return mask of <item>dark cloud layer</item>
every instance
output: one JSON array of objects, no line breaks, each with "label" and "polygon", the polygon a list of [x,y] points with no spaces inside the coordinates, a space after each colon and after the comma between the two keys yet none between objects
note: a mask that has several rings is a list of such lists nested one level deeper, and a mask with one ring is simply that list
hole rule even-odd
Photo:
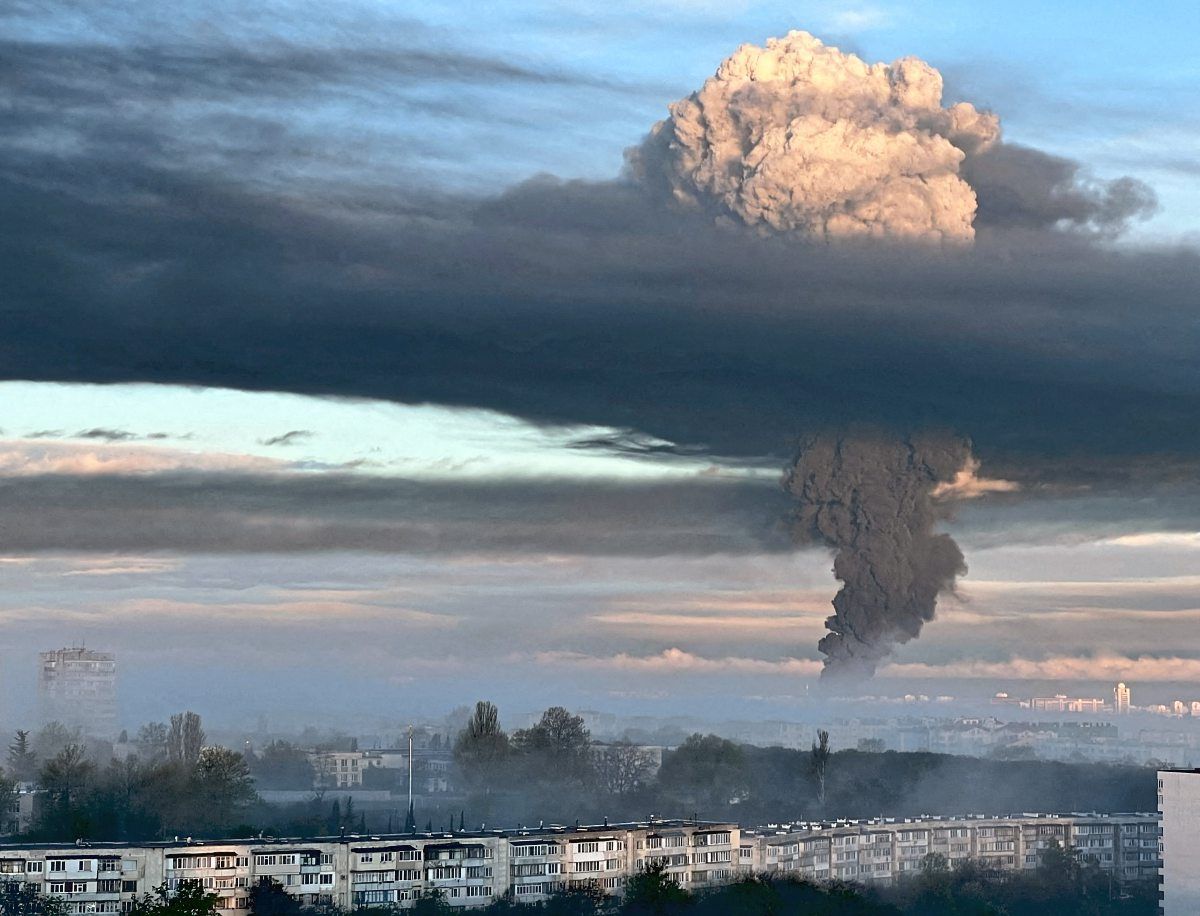
[{"label": "dark cloud layer", "polygon": [[0,375],[37,380],[176,382],[487,407],[542,421],[629,428],[720,455],[784,454],[798,433],[855,420],[904,429],[934,424],[971,436],[984,459],[1005,457],[1005,473],[1030,474],[1027,464],[1044,455],[1195,453],[1200,446],[1195,300],[1200,264],[1192,251],[1129,252],[1050,232],[986,234],[971,251],[810,246],[757,239],[660,215],[626,186],[532,181],[473,213],[443,209],[421,216],[379,203],[370,221],[342,213],[325,213],[190,176],[97,163],[9,157],[0,176],[0,201],[6,213],[0,252],[11,289],[0,315]]},{"label": "dark cloud layer", "polygon": [[[495,61],[436,59],[398,75],[398,61],[367,53],[361,62],[285,43],[253,53],[169,45],[71,48],[11,37],[0,81],[14,124],[0,143],[0,270],[7,283],[0,309],[0,379],[167,382],[490,408],[545,423],[591,424],[632,431],[623,441],[584,445],[751,460],[783,458],[800,434],[860,422],[900,432],[934,426],[971,438],[987,472],[1023,480],[1140,479],[1193,463],[1200,454],[1200,332],[1195,319],[1200,263],[1194,250],[1118,250],[1099,238],[1152,207],[1152,196],[1136,182],[1090,183],[1077,164],[1011,145],[974,158],[979,197],[978,242],[969,249],[869,245],[832,247],[753,237],[664,210],[630,181],[573,182],[540,177],[487,200],[453,195],[426,171],[405,187],[301,180],[287,171],[306,155],[292,129],[306,99],[335,83],[353,92],[399,77],[429,85],[570,79]],[[171,100],[236,100],[196,121],[170,121]]]},{"label": "dark cloud layer", "polygon": [[356,550],[421,554],[524,553],[635,556],[738,554],[788,550],[782,491],[772,482],[702,478],[675,482],[550,480],[510,481],[449,481],[374,479],[335,475],[299,476],[183,474],[142,477],[103,476],[95,477],[50,476],[0,480],[0,553],[17,554],[59,550],[254,553]]}]

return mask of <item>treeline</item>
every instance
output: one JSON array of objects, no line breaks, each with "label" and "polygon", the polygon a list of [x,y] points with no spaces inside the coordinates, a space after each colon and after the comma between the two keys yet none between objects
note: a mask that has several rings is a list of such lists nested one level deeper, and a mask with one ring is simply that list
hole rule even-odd
[{"label": "treeline", "polygon": [[712,735],[694,735],[664,755],[656,773],[651,753],[631,744],[594,745],[582,720],[558,706],[546,711],[537,725],[508,735],[500,728],[497,707],[483,700],[455,744],[455,754],[469,795],[466,808],[473,818],[496,823],[525,823],[644,819],[650,813],[736,821],[746,825],[821,818],[983,813],[1156,810],[1156,775],[1150,768],[1046,761],[1003,761],[936,754],[836,750],[836,735],[808,750],[746,746]]},{"label": "treeline", "polygon": [[83,738],[55,723],[35,736],[18,730],[8,750],[6,774],[0,787],[0,796],[12,793],[15,782],[34,781],[43,791],[33,824],[23,837],[35,841],[68,841],[78,839],[145,840],[176,834],[220,835],[239,823],[257,799],[248,764],[242,754],[223,747],[206,746],[200,716],[190,712],[173,716],[169,725],[154,728],[154,751],[145,757],[133,755],[121,761],[110,757],[104,763]]},{"label": "treeline", "polygon": [[[353,802],[328,800],[318,788],[304,802],[268,806],[257,795],[257,788],[312,785],[312,770],[306,750],[277,740],[255,755],[207,745],[199,716],[188,712],[142,728],[132,743],[138,751],[122,760],[76,733],[53,724],[35,735],[19,731],[10,746],[0,782],[0,814],[10,809],[7,797],[16,781],[37,781],[46,791],[41,811],[25,838],[38,841],[87,839],[150,840],[182,836],[280,835],[309,836],[359,832],[455,831],[490,826],[641,820],[651,814],[734,821],[746,825],[832,818],[982,813],[1155,810],[1155,772],[1149,768],[1037,761],[1002,761],[933,754],[838,750],[836,733],[828,746],[802,750],[745,746],[713,735],[695,735],[661,755],[630,743],[596,744],[581,718],[560,707],[548,708],[534,726],[507,734],[494,704],[481,701],[453,744],[461,793],[419,800],[416,812],[389,807],[356,810]],[[0,821],[0,834],[14,829]]]}]

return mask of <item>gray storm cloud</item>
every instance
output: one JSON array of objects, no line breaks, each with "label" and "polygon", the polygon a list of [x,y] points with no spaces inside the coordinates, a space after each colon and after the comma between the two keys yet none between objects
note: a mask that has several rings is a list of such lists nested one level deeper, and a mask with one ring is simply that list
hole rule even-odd
[{"label": "gray storm cloud", "polygon": [[700,90],[670,106],[670,116],[656,125],[644,143],[626,154],[632,175],[682,204],[765,231],[821,238],[872,237],[963,241],[973,239],[976,193],[960,173],[966,157],[986,150],[999,139],[999,119],[966,103],[942,107],[942,78],[936,69],[914,57],[874,65],[824,44],[806,32],[794,31],[761,47],[745,44],[726,60]]},{"label": "gray storm cloud", "polygon": [[825,621],[830,632],[819,641],[819,650],[826,655],[823,677],[869,677],[894,646],[918,637],[923,625],[934,617],[938,594],[951,588],[966,568],[960,549],[950,536],[933,530],[942,513],[938,495],[952,487],[973,464],[969,442],[949,435],[912,436],[905,440],[866,434],[840,437],[820,436],[804,441],[783,485],[797,502],[793,518],[793,537],[800,542],[820,541],[835,550],[834,573],[843,584],[833,601],[834,614]]}]

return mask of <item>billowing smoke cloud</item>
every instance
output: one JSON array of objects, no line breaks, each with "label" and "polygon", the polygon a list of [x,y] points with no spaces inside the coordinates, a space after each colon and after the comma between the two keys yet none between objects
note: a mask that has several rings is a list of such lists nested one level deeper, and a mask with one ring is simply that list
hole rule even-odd
[{"label": "billowing smoke cloud", "polygon": [[761,47],[742,45],[696,93],[670,106],[670,117],[656,125],[645,142],[627,154],[633,174],[649,185],[666,191],[677,201],[763,230],[827,238],[864,236],[959,240],[972,239],[977,196],[959,172],[967,155],[989,148],[999,137],[999,119],[966,103],[942,108],[942,78],[936,69],[913,57],[874,66],[825,45],[806,32],[794,31]]},{"label": "billowing smoke cloud", "polygon": [[844,585],[833,600],[834,614],[825,621],[830,632],[818,642],[820,651],[826,655],[823,676],[870,676],[894,646],[917,637],[924,623],[933,619],[938,593],[952,587],[957,576],[966,572],[963,554],[950,536],[933,531],[940,514],[934,491],[938,486],[954,480],[972,460],[969,442],[947,435],[912,436],[906,440],[865,434],[841,437],[821,436],[804,441],[783,485],[797,501],[792,535],[799,541],[819,540],[836,550],[834,573]]}]

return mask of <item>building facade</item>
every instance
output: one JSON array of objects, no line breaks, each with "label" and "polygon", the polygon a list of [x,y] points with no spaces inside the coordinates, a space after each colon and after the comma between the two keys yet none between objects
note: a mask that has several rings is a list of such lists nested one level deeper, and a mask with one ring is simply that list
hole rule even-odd
[{"label": "building facade", "polygon": [[1158,772],[1158,800],[1162,823],[1161,840],[1160,911],[1165,916],[1193,916],[1200,911],[1200,770],[1164,770]]},{"label": "building facade", "polygon": [[796,825],[742,831],[738,862],[743,873],[786,873],[817,881],[831,880],[883,884],[919,872],[928,855],[940,855],[948,866],[971,859],[998,870],[1036,869],[1044,850],[1056,842],[1064,848],[1075,848],[1086,859],[1120,880],[1155,878],[1159,867],[1159,818],[1153,813],[1121,815],[1095,815],[888,819]]},{"label": "building facade", "polygon": [[69,727],[77,727],[94,736],[111,738],[116,736],[118,729],[117,694],[117,666],[115,654],[78,647],[70,647],[40,653],[38,687],[39,714],[43,723],[57,721]]},{"label": "building facade", "polygon": [[343,906],[394,905],[402,908],[435,889],[453,907],[482,906],[509,892],[519,901],[539,901],[566,887],[591,886],[619,895],[627,878],[651,862],[661,862],[683,887],[698,888],[725,883],[735,875],[740,836],[736,825],[693,821],[657,820],[640,823],[472,833],[342,837],[298,840],[183,841],[142,845],[0,845],[0,882],[31,882],[66,901],[70,913],[120,913],[129,909],[134,898],[165,884],[169,891],[192,879],[217,896],[223,916],[245,916],[251,888],[263,877],[272,878],[302,903]]},{"label": "building facade", "polygon": [[[308,840],[266,839],[173,842],[141,845],[0,845],[0,881],[31,882],[66,901],[70,913],[120,913],[129,909],[134,898],[165,884],[170,891],[191,879],[218,896],[222,916],[246,916],[251,887],[267,876],[304,904],[406,907],[436,889],[452,907],[484,906],[509,892],[516,901],[536,902],[569,887],[591,887],[620,895],[626,879],[652,864],[660,865],[684,888],[695,891],[727,883],[746,873],[794,875],[812,880],[886,884],[919,872],[931,854],[941,855],[948,866],[970,859],[999,870],[1033,869],[1053,841],[1076,850],[1120,881],[1153,878],[1159,871],[1159,818],[1154,814],[892,819],[790,825],[741,831],[735,824],[682,820],[655,820],[638,823],[445,834],[334,837]],[[1186,903],[1168,913],[1197,913],[1200,908]],[[1200,875],[1191,859],[1179,866]]]}]

